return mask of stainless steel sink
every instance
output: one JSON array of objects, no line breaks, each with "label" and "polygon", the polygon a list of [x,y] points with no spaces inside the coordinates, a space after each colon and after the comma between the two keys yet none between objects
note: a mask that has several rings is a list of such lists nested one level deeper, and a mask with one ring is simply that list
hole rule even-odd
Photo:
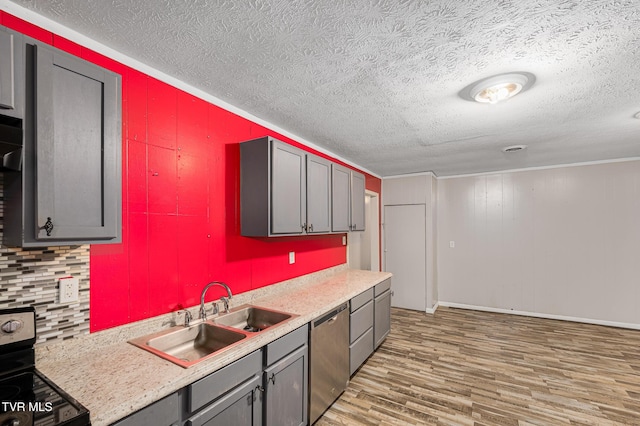
[{"label": "stainless steel sink", "polygon": [[251,333],[260,332],[270,327],[288,320],[296,316],[291,314],[268,309],[251,305],[243,305],[234,309],[230,313],[222,315],[212,320],[214,323],[241,330]]},{"label": "stainless steel sink", "polygon": [[200,322],[188,327],[176,326],[166,330],[128,341],[132,344],[155,354],[165,359],[187,368],[204,359],[215,355],[221,351],[234,345],[246,338],[248,334],[229,329],[207,322]]},{"label": "stainless steel sink", "polygon": [[250,305],[243,305],[213,319],[205,321],[200,320],[188,327],[180,326],[175,326],[165,330],[130,340],[129,343],[183,367],[187,368],[205,359],[210,358],[231,347],[240,344],[268,328],[285,322],[297,315],[272,310]]}]

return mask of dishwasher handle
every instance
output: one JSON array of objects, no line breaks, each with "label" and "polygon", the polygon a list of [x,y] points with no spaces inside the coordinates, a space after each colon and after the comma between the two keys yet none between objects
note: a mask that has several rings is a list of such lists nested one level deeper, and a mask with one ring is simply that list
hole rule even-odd
[{"label": "dishwasher handle", "polygon": [[315,320],[311,323],[311,328],[313,329],[323,324],[328,323],[334,322],[337,318],[338,314],[348,308],[348,303],[345,303],[339,306],[324,314],[320,317]]}]

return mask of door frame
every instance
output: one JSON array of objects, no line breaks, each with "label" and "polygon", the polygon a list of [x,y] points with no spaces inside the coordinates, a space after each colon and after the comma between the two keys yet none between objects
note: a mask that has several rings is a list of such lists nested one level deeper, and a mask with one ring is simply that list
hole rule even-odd
[{"label": "door frame", "polygon": [[[381,261],[382,257],[381,244],[381,211],[380,194],[376,192],[366,189],[364,197],[369,199],[369,204],[365,204],[365,219],[374,222],[375,226],[366,221],[365,231],[347,232],[347,264],[350,266],[352,258],[355,254],[350,248],[349,241],[353,238],[352,234],[357,234],[361,241],[361,236],[365,234],[370,238],[370,251],[368,255],[370,258],[371,271],[381,271]],[[359,248],[362,249],[362,244]]]}]

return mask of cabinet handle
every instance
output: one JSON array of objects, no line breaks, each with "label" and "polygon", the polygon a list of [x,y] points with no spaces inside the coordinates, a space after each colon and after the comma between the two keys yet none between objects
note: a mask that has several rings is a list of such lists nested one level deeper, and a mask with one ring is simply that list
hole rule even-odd
[{"label": "cabinet handle", "polygon": [[309,226],[309,231],[313,232],[313,226],[311,223]]},{"label": "cabinet handle", "polygon": [[261,385],[257,385],[254,390],[255,391],[264,392],[265,390]]},{"label": "cabinet handle", "polygon": [[301,224],[302,231],[306,231],[306,227],[307,227],[306,223],[302,223],[304,224]]},{"label": "cabinet handle", "polygon": [[271,381],[272,381],[275,386],[275,373],[271,373],[273,374],[268,378],[268,382]]},{"label": "cabinet handle", "polygon": [[51,233],[54,227],[52,220],[50,217],[47,217],[47,220],[44,226],[39,229],[44,229],[46,232],[47,236],[51,236]]}]

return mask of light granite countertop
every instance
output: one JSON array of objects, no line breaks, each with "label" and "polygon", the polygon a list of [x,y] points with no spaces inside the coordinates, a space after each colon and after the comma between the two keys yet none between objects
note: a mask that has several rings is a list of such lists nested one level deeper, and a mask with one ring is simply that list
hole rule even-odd
[{"label": "light granite countertop", "polygon": [[[88,409],[93,426],[107,425],[140,409],[178,390],[260,348],[390,277],[390,273],[346,269],[346,265],[338,266],[235,296],[232,300],[232,307],[247,303],[299,315],[284,323],[270,328],[253,337],[187,369],[181,367],[126,342],[130,339],[162,330],[181,322],[183,316],[172,313],[76,338],[60,343],[36,348],[36,365],[38,369]],[[196,318],[198,306],[189,308]]]}]

